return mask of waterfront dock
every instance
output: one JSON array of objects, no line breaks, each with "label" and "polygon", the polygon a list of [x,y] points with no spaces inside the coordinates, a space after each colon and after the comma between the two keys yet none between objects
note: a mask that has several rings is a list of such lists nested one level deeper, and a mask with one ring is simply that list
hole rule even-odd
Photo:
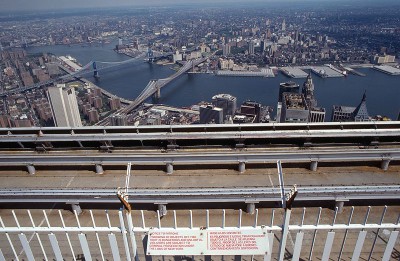
[{"label": "waterfront dock", "polygon": [[354,75],[365,77],[367,75],[365,74],[360,72],[353,69],[349,67],[344,67],[345,70],[350,73]]},{"label": "waterfront dock", "polygon": [[231,71],[219,70],[215,72],[215,75],[220,76],[228,76],[247,77],[275,77],[275,75],[272,69],[268,68],[263,68],[259,71]]},{"label": "waterfront dock", "polygon": [[378,71],[385,73],[389,75],[396,76],[396,75],[400,75],[400,69],[390,66],[386,65],[385,65],[382,65],[378,66],[374,66],[373,68]]},{"label": "waterfront dock", "polygon": [[316,67],[311,67],[312,72],[323,78],[329,78],[340,77],[344,77],[344,75],[342,73],[341,74],[337,68],[336,70],[328,66],[314,66]]},{"label": "waterfront dock", "polygon": [[305,78],[309,75],[301,69],[297,67],[282,67],[284,68],[280,68],[281,72],[285,75],[292,78]]}]

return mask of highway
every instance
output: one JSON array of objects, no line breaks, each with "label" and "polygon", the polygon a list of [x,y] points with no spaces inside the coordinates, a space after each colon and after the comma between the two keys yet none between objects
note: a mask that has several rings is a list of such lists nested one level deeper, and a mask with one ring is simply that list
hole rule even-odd
[{"label": "highway", "polygon": [[[248,203],[281,202],[280,188],[256,187],[244,187],[242,188],[194,188],[190,189],[186,188],[180,189],[129,189],[129,199],[132,204],[171,204],[175,203],[179,204],[202,203]],[[95,203],[101,204],[108,203],[118,203],[119,201],[116,195],[116,189],[39,189],[20,188],[16,189],[0,189],[0,202],[5,203]],[[400,185],[394,186],[310,186],[298,187],[298,195],[295,200],[299,202],[318,201],[339,201],[364,200],[365,205],[371,204],[371,200],[394,200],[399,201]],[[286,191],[291,189],[287,186]]]}]

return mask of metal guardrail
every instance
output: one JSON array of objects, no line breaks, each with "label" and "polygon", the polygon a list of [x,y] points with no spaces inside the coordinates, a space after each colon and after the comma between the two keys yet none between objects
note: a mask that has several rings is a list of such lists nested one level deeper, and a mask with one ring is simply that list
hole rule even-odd
[{"label": "metal guardrail", "polygon": [[[281,202],[280,188],[242,187],[244,188],[194,188],[190,189],[186,188],[178,189],[130,189],[130,197],[132,203],[149,203],[154,204],[158,203],[162,204],[175,203],[192,203],[245,202]],[[120,202],[115,195],[115,189],[41,189],[19,188],[17,189],[0,189],[0,202],[52,202],[115,203]],[[362,200],[399,199],[400,191],[400,185],[395,185],[391,186],[332,186],[328,187],[324,186],[320,187],[310,186],[298,187],[298,195],[295,201],[309,201]],[[364,203],[368,206],[368,200]]]},{"label": "metal guardrail", "polygon": [[382,163],[382,168],[386,170],[390,161],[400,161],[400,151],[395,148],[393,149],[375,149],[347,150],[340,149],[334,150],[284,150],[268,152],[263,151],[257,152],[238,152],[222,153],[208,152],[204,151],[203,153],[191,152],[147,153],[116,152],[107,154],[88,151],[84,153],[80,153],[73,150],[62,153],[3,153],[0,157],[0,166],[42,166],[74,166],[85,165],[89,166],[94,165],[100,166],[113,165],[125,165],[127,161],[135,165],[148,165],[167,166],[169,175],[173,170],[173,165],[196,165],[238,164],[241,172],[245,172],[245,164],[260,164],[273,163],[277,160],[281,160],[286,163],[311,163],[311,169],[315,171],[319,162],[366,162],[377,161]]}]

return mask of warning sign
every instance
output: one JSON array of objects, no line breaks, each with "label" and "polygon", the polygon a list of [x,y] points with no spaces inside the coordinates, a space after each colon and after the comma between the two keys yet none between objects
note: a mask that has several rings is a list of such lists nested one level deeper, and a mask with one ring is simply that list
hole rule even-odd
[{"label": "warning sign", "polygon": [[182,230],[178,229],[174,230],[168,229],[151,229],[149,233],[149,238],[147,248],[147,255],[263,255],[267,253],[269,247],[267,234],[265,229],[257,228],[252,229],[238,229],[226,230],[222,229],[206,230],[193,229]]}]

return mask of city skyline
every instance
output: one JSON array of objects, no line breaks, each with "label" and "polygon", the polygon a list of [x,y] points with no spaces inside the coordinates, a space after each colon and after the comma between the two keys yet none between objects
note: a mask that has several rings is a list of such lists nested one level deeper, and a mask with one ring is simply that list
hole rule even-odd
[{"label": "city skyline", "polygon": [[259,4],[263,5],[274,4],[303,4],[316,3],[350,5],[380,5],[385,3],[388,4],[398,4],[397,1],[391,0],[386,0],[380,1],[374,0],[360,1],[354,1],[350,2],[342,0],[335,0],[331,1],[327,0],[266,0],[263,1],[259,0],[249,0],[244,2],[241,0],[203,0],[199,1],[187,0],[149,0],[145,2],[140,2],[129,0],[120,0],[111,2],[104,0],[87,0],[83,2],[76,0],[62,0],[58,1],[46,0],[31,1],[27,0],[17,0],[13,1],[9,0],[5,0],[3,4],[0,13],[6,12],[31,11],[45,11],[49,10],[56,11],[61,11],[73,9],[84,9],[91,8],[95,9],[100,8],[110,8],[135,7],[158,6],[164,7],[174,5],[205,5],[210,6],[222,4],[240,4],[244,5],[255,4]]}]

